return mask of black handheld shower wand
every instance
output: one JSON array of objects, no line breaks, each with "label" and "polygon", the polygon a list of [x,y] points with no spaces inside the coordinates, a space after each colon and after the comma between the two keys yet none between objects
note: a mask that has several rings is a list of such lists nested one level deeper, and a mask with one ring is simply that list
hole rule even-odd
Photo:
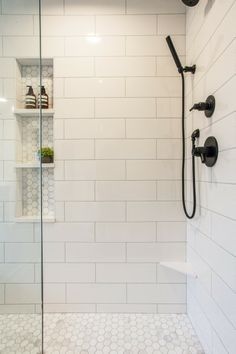
[{"label": "black handheld shower wand", "polygon": [[192,72],[190,73],[194,74],[196,70],[196,66],[194,65],[190,67],[187,66],[183,67],[181,63],[177,53],[175,49],[174,45],[170,36],[167,36],[166,39],[168,45],[173,58],[177,67],[179,73],[188,72]]},{"label": "black handheld shower wand", "polygon": [[[186,205],[185,196],[185,157],[186,153],[185,132],[185,87],[184,72],[190,72],[194,74],[196,70],[196,66],[194,65],[190,67],[183,67],[181,63],[170,36],[169,35],[166,39],[168,45],[176,65],[179,73],[180,73],[182,80],[182,203],[185,214],[187,218],[191,219],[195,216],[196,208],[196,196],[195,173],[195,165],[194,156],[192,156],[192,171],[193,193],[193,209],[191,214],[188,213]],[[193,142],[198,136],[192,136]]]}]

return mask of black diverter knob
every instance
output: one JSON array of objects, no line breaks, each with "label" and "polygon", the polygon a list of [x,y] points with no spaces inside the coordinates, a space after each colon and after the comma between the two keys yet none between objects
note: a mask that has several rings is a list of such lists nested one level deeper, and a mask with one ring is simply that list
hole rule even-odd
[{"label": "black diverter knob", "polygon": [[204,111],[205,112],[205,116],[208,118],[212,116],[215,110],[215,100],[214,96],[211,95],[210,97],[209,95],[206,101],[207,102],[201,102],[194,104],[190,111],[196,110],[200,111]]}]

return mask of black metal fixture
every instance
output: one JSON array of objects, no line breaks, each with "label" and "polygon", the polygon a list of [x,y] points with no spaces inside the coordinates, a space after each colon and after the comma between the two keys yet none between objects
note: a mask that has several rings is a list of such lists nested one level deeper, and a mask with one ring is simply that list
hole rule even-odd
[{"label": "black metal fixture", "polygon": [[198,4],[199,0],[182,0],[183,3],[187,6],[193,7],[194,6]]},{"label": "black metal fixture", "polygon": [[167,36],[166,39],[168,45],[171,52],[173,58],[177,67],[179,73],[188,72],[192,72],[190,73],[194,74],[196,70],[196,65],[191,66],[187,66],[183,67],[181,63],[178,55],[175,48],[171,38],[170,36]]},{"label": "black metal fixture", "polygon": [[[213,167],[215,164],[217,160],[218,156],[218,144],[216,138],[212,136],[211,136],[206,139],[206,140],[203,147],[196,147],[195,144],[195,140],[192,139],[193,143],[192,152],[192,156],[201,158],[201,162],[205,164],[208,167]],[[193,135],[196,131],[192,134],[193,137]]]},{"label": "black metal fixture", "polygon": [[200,111],[204,111],[207,118],[210,118],[213,114],[215,110],[215,105],[216,105],[214,96],[210,95],[205,102],[201,102],[194,104],[190,111],[196,110]]},{"label": "black metal fixture", "polygon": [[201,130],[197,129],[192,133],[191,138],[192,142],[193,142],[195,148],[195,140],[200,137],[200,131]]},{"label": "black metal fixture", "polygon": [[[187,67],[183,68],[170,36],[169,35],[166,39],[168,45],[178,70],[181,76],[182,82],[182,203],[184,212],[187,218],[191,219],[194,217],[196,210],[196,198],[195,175],[195,159],[192,155],[192,176],[193,196],[193,208],[191,213],[188,213],[186,205],[185,196],[185,157],[186,153],[185,124],[185,77],[184,73],[187,72],[194,74],[196,70],[196,66]],[[191,137],[195,139],[198,137]]]}]

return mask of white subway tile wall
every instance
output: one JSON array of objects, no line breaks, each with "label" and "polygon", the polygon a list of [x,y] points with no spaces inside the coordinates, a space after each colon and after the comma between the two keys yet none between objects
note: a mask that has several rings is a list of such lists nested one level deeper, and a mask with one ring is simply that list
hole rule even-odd
[{"label": "white subway tile wall", "polygon": [[[165,41],[166,34],[171,34],[183,62],[185,58],[185,6],[178,0],[145,0],[67,0],[63,1],[42,0],[42,50],[44,58],[53,58],[54,72],[54,101],[55,201],[56,223],[44,225],[45,294],[46,310],[53,312],[156,312],[165,313],[186,311],[186,277],[181,273],[163,266],[159,262],[185,262],[186,236],[185,221],[180,202],[180,152],[181,83]],[[32,304],[39,303],[38,292],[40,277],[38,264],[33,264],[40,261],[39,225],[5,223],[0,226],[0,266],[5,292],[0,292],[0,311],[7,312],[9,304],[17,306],[19,312],[30,311]],[[2,14],[0,32],[3,40],[0,70],[4,91],[14,100],[14,58],[19,57],[38,57],[38,34],[37,1],[2,1]],[[14,121],[11,115],[11,122],[6,118],[4,138],[9,147],[3,159],[6,182],[14,181],[13,167],[15,142],[12,133]]]},{"label": "white subway tile wall", "polygon": [[[187,83],[194,89],[189,89],[187,96],[187,107],[192,106],[194,96],[194,102],[205,100],[210,93],[215,95],[217,108],[212,118],[208,119],[195,113],[187,121],[189,136],[195,128],[200,128],[200,146],[207,136],[215,136],[218,140],[220,152],[218,162],[212,170],[204,171],[205,167],[199,170],[197,187],[200,195],[197,210],[197,216],[193,221],[188,222],[187,233],[188,240],[187,259],[192,265],[192,269],[196,277],[188,276],[188,313],[204,347],[206,353],[234,353],[236,346],[236,240],[235,236],[236,224],[235,185],[236,181],[235,166],[236,137],[235,122],[235,103],[234,94],[236,86],[235,75],[236,71],[235,63],[236,59],[235,42],[236,32],[234,23],[236,14],[236,0],[216,1],[206,6],[205,1],[200,2],[199,6],[187,12],[187,64],[196,63],[198,69],[192,82]],[[191,199],[190,194],[187,199]]]}]

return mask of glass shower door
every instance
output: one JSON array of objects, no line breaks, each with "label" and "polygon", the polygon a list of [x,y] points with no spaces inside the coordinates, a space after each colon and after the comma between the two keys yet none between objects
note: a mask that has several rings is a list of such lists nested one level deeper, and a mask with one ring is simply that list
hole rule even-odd
[{"label": "glass shower door", "polygon": [[5,354],[10,353],[42,353],[42,281],[41,268],[42,252],[41,241],[42,237],[41,202],[42,189],[41,184],[42,169],[38,154],[41,144],[41,137],[42,115],[37,106],[37,95],[39,91],[40,79],[39,37],[38,33],[39,21],[39,1],[33,1],[28,4],[23,0],[8,0],[2,1],[0,39],[1,44],[0,57],[0,352]]}]

